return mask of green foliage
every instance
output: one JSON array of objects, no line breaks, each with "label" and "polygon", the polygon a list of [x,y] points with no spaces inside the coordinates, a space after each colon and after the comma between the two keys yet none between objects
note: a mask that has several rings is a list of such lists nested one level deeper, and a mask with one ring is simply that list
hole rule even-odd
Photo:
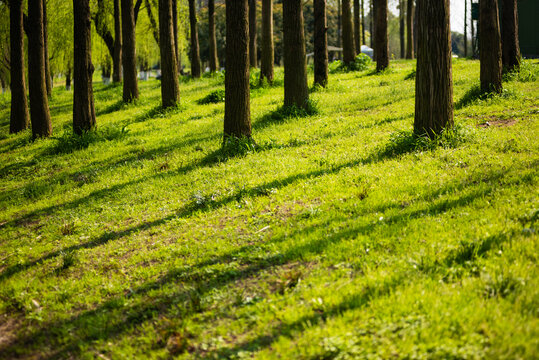
[{"label": "green foliage", "polygon": [[348,66],[340,60],[332,61],[328,66],[329,73],[335,73],[351,71],[361,71],[368,70],[371,66],[373,62],[369,56],[360,52],[355,58],[354,62]]},{"label": "green foliage", "polygon": [[416,70],[415,68],[407,74],[404,79],[407,80],[415,80],[416,76]]},{"label": "green foliage", "polygon": [[213,91],[207,95],[203,98],[199,100],[198,101],[199,104],[208,104],[224,102],[225,100],[225,90],[223,89],[219,89]]},{"label": "green foliage", "polygon": [[523,61],[520,65],[518,69],[512,71],[504,74],[504,81],[509,81],[530,82],[536,82],[539,78],[539,70],[537,66],[533,66],[531,62]]},{"label": "green foliage", "polygon": [[76,134],[71,130],[65,130],[60,136],[52,138],[54,141],[46,152],[51,155],[66,154],[71,152],[88,148],[91,144],[99,142],[108,141],[122,138],[129,132],[128,127],[124,126],[122,127],[106,127],[91,131],[85,132],[80,135]]}]

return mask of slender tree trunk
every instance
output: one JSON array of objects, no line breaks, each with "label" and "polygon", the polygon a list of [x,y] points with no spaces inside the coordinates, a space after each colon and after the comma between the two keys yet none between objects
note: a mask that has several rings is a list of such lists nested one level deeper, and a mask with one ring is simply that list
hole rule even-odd
[{"label": "slender tree trunk", "polygon": [[219,67],[219,64],[217,50],[216,30],[215,17],[215,0],[208,0],[208,7],[209,39],[210,61],[210,71],[213,72],[217,71]]},{"label": "slender tree trunk", "polygon": [[174,47],[174,51],[176,59],[177,70],[179,71],[181,67],[181,61],[179,49],[178,34],[178,17],[177,0],[172,0],[172,7],[173,25]]},{"label": "slender tree trunk", "polygon": [[[366,44],[365,29],[365,23],[364,4],[364,0],[361,0],[360,6],[361,22],[361,44]],[[357,49],[358,53],[361,53],[361,47]]]},{"label": "slender tree trunk", "polygon": [[327,27],[326,4],[326,0],[314,0],[314,78],[314,84],[317,84],[323,87],[326,87],[328,80],[328,61],[327,38]]},{"label": "slender tree trunk", "polygon": [[197,24],[197,20],[196,7],[195,0],[189,0],[189,15],[190,19],[191,39],[191,73],[192,77],[196,78],[200,78],[201,74],[200,52],[199,47],[198,35]]},{"label": "slender tree trunk", "polygon": [[225,85],[225,105],[224,136],[225,140],[230,137],[234,138],[251,137],[250,102],[249,65],[249,49],[248,4],[247,0],[226,0],[226,62]]},{"label": "slender tree trunk", "polygon": [[374,0],[370,0],[370,17],[369,22],[370,22],[369,26],[370,32],[370,46],[374,51],[374,58],[376,54],[374,47],[374,30],[375,32],[374,25]]},{"label": "slender tree trunk", "polygon": [[49,137],[52,133],[52,128],[46,87],[45,74],[45,66],[43,20],[43,4],[42,0],[28,0],[28,50],[29,57],[28,61],[29,73],[29,83],[30,111],[33,137]]},{"label": "slender tree trunk", "polygon": [[49,54],[48,47],[48,22],[47,13],[46,0],[43,0],[43,31],[44,45],[45,77],[47,93],[49,97],[52,95],[52,78],[50,68]]},{"label": "slender tree trunk", "polygon": [[351,4],[350,0],[342,0],[342,30],[343,52],[343,61],[348,67],[353,63],[355,59],[354,36],[354,32],[352,19]]},{"label": "slender tree trunk", "polygon": [[92,79],[94,71],[94,67],[91,61],[91,17],[89,0],[73,0],[74,24],[74,78],[75,82],[74,87],[73,114],[73,129],[75,133],[80,135],[95,128],[96,122],[93,92]]},{"label": "slender tree trunk", "polygon": [[504,71],[519,70],[521,57],[518,35],[518,21],[517,0],[503,0],[502,37],[502,62]]},{"label": "slender tree trunk", "polygon": [[354,14],[354,42],[356,53],[360,53],[361,39],[360,34],[361,36],[360,19],[360,0],[354,0],[353,2]]},{"label": "slender tree trunk", "polygon": [[377,4],[375,12],[376,19],[375,20],[375,47],[377,66],[377,71],[381,71],[385,69],[389,66],[389,49],[388,44],[387,11],[387,0],[379,0]]},{"label": "slender tree trunk", "polygon": [[464,0],[464,57],[467,58],[468,54],[468,44],[467,31],[468,13],[467,8],[468,0]]},{"label": "slender tree trunk", "polygon": [[418,42],[417,63],[414,130],[416,135],[427,135],[432,138],[436,135],[441,133],[443,129],[453,127],[453,98],[451,52],[450,13],[449,0],[418,0],[417,5],[418,29]]},{"label": "slender tree trunk", "polygon": [[399,0],[399,28],[400,50],[400,56],[403,60],[405,57],[405,15],[404,4],[404,0]]},{"label": "slender tree trunk", "polygon": [[159,0],[159,16],[160,44],[161,66],[162,75],[161,82],[162,105],[165,109],[167,107],[176,106],[180,99],[178,74],[174,44],[173,20],[172,5],[172,0]]},{"label": "slender tree trunk", "polygon": [[71,73],[72,71],[71,64],[68,64],[65,76],[66,76],[66,81],[65,86],[67,91],[71,90]]},{"label": "slender tree trunk", "polygon": [[250,65],[251,67],[256,68],[257,66],[257,43],[256,45],[257,37],[257,23],[256,18],[257,12],[257,0],[249,0],[249,43]]},{"label": "slender tree trunk", "polygon": [[[341,48],[342,46],[342,5],[341,0],[337,0],[337,28],[338,26],[337,32],[338,36],[337,37],[337,47]],[[338,58],[342,60],[342,54],[340,51],[338,54]]]},{"label": "slender tree trunk", "polygon": [[302,7],[302,0],[286,0],[283,4],[283,35],[284,57],[284,106],[298,106],[296,107],[307,109],[308,105],[309,94],[307,82],[306,57],[304,31],[304,21]]},{"label": "slender tree trunk", "polygon": [[29,124],[29,115],[26,91],[24,68],[24,50],[23,27],[23,19],[22,0],[11,0],[10,7],[10,65],[11,87],[11,102],[10,125],[10,133],[16,133],[28,128]]},{"label": "slender tree trunk", "polygon": [[407,40],[406,55],[406,59],[414,59],[414,40],[413,36],[414,32],[413,30],[414,18],[414,0],[407,0],[407,10],[406,14],[407,22]]},{"label": "slender tree trunk", "polygon": [[137,78],[136,57],[136,49],[135,28],[133,6],[133,0],[121,0],[122,30],[123,50],[122,59],[123,75],[124,79],[123,88],[123,101],[128,102],[138,99],[139,95]]},{"label": "slender tree trunk", "polygon": [[480,41],[480,72],[481,90],[484,92],[492,92],[501,93],[502,89],[502,58],[500,32],[498,16],[498,0],[480,0],[480,7],[479,31]]},{"label": "slender tree trunk", "polygon": [[120,7],[120,0],[114,0],[114,16],[115,38],[114,45],[113,68],[113,82],[118,83],[122,81],[121,67],[122,59],[122,35],[121,30]]},{"label": "slender tree trunk", "polygon": [[273,0],[262,0],[262,45],[261,68],[261,82],[265,77],[269,84],[273,83],[274,75],[274,54],[273,31]]},{"label": "slender tree trunk", "polygon": [[476,39],[474,21],[472,17],[471,24],[471,41],[472,49],[471,53],[473,58],[476,58]]},{"label": "slender tree trunk", "polygon": [[147,0],[145,1],[146,5],[146,7],[149,23],[150,21],[151,31],[152,29],[152,34],[158,46],[159,46],[160,42],[159,37],[159,32],[158,25],[153,13],[152,8],[152,2],[149,1],[151,0]]}]

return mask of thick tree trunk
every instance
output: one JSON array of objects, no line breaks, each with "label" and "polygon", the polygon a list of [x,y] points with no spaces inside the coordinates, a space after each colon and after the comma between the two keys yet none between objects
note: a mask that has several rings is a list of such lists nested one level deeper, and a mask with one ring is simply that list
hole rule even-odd
[{"label": "thick tree trunk", "polygon": [[354,42],[356,53],[360,53],[361,39],[360,17],[360,0],[354,0],[353,2],[354,14]]},{"label": "thick tree trunk", "polygon": [[328,79],[328,61],[327,38],[327,27],[326,4],[326,0],[314,0],[314,78],[314,83],[324,87],[327,85]]},{"label": "thick tree trunk", "polygon": [[302,7],[302,0],[286,0],[283,4],[283,35],[284,57],[284,106],[295,106],[306,109],[308,106],[309,92],[307,82],[306,55],[305,49],[304,26],[304,21]]},{"label": "thick tree trunk", "polygon": [[343,52],[343,61],[345,65],[351,65],[354,61],[355,57],[355,53],[353,33],[354,33],[353,26],[351,8],[351,4],[350,0],[342,0],[342,30]]},{"label": "thick tree trunk", "polygon": [[114,0],[114,16],[115,38],[114,45],[113,68],[113,82],[118,83],[122,81],[121,67],[122,59],[122,35],[121,30],[120,7],[120,0]]},{"label": "thick tree trunk", "polygon": [[[364,4],[364,0],[361,0],[360,6],[361,26],[361,44],[366,44],[365,29],[365,23]],[[361,53],[361,47],[357,49],[358,54],[359,53]]]},{"label": "thick tree trunk", "polygon": [[249,0],[249,44],[250,66],[256,69],[257,65],[257,43],[256,45],[257,37],[257,22],[256,20],[257,0]]},{"label": "thick tree trunk", "polygon": [[178,73],[176,61],[176,56],[174,48],[173,18],[172,9],[172,0],[159,0],[159,16],[160,44],[161,66],[162,75],[161,82],[162,105],[165,109],[167,107],[176,106],[180,99]]},{"label": "thick tree trunk", "polygon": [[44,48],[43,25],[43,4],[42,0],[28,0],[28,50],[29,57],[28,61],[29,73],[29,85],[30,111],[33,137],[49,137],[52,133],[52,127],[49,109],[45,78],[45,63]]},{"label": "thick tree trunk", "polygon": [[414,32],[413,30],[414,18],[414,0],[407,0],[406,24],[407,30],[406,59],[414,59],[414,40],[413,36]]},{"label": "thick tree trunk", "polygon": [[22,0],[11,0],[10,7],[10,65],[11,87],[11,102],[10,125],[10,133],[15,133],[27,129],[29,125],[29,115],[26,91],[24,68],[24,50],[23,27],[23,19]]},{"label": "thick tree trunk", "polygon": [[177,70],[179,71],[181,67],[181,61],[179,49],[178,34],[178,16],[177,1],[179,0],[172,0],[172,7],[173,25],[172,23],[173,28],[174,44],[174,49],[176,60]]},{"label": "thick tree trunk", "polygon": [[210,61],[210,71],[213,72],[217,71],[219,67],[218,55],[217,50],[216,32],[215,15],[215,0],[208,0],[208,12],[209,34],[209,39]]},{"label": "thick tree trunk", "polygon": [[498,0],[480,0],[480,7],[479,31],[480,41],[480,75],[481,89],[484,93],[489,92],[501,93],[502,89],[502,58],[500,32],[498,16]]},{"label": "thick tree trunk", "polygon": [[197,16],[196,11],[195,0],[189,0],[189,15],[190,19],[191,39],[191,73],[192,77],[196,78],[200,78],[201,74],[200,52],[199,47],[198,35],[197,24]]},{"label": "thick tree trunk", "polygon": [[268,83],[273,83],[274,75],[274,54],[273,31],[273,0],[262,0],[262,43],[261,66],[261,82],[265,77]]},{"label": "thick tree trunk", "polygon": [[230,137],[234,138],[251,137],[250,102],[249,65],[249,52],[248,5],[247,0],[226,0],[226,62],[225,85],[225,103],[224,136],[225,140]]},{"label": "thick tree trunk", "polygon": [[91,17],[89,0],[73,0],[74,24],[74,78],[75,82],[74,87],[73,114],[73,129],[76,134],[82,134],[93,129],[96,125],[92,79],[94,71],[94,67],[91,61]]},{"label": "thick tree trunk", "polygon": [[443,129],[453,127],[453,99],[451,51],[450,14],[449,0],[418,0],[417,5],[418,29],[418,42],[417,63],[414,130],[415,134],[420,136],[427,135],[432,138],[441,133]]},{"label": "thick tree trunk", "polygon": [[503,0],[502,35],[502,62],[504,71],[511,71],[519,69],[521,58],[518,35],[518,21],[517,0]]},{"label": "thick tree trunk", "polygon": [[399,0],[399,28],[400,50],[400,56],[403,60],[405,57],[405,17],[404,4],[404,0]]},{"label": "thick tree trunk", "polygon": [[136,49],[135,28],[133,6],[133,0],[121,0],[122,30],[123,49],[122,53],[122,62],[124,82],[123,85],[123,101],[128,102],[138,99],[139,95],[137,78],[136,57]]},{"label": "thick tree trunk", "polygon": [[45,77],[47,93],[49,97],[52,95],[52,78],[50,68],[50,64],[48,46],[48,22],[47,13],[46,0],[43,0],[43,27],[44,49]]},{"label": "thick tree trunk", "polygon": [[389,56],[387,18],[387,0],[381,0],[376,3],[375,17],[375,48],[377,67],[376,66],[377,71],[381,71],[385,69],[389,66]]}]

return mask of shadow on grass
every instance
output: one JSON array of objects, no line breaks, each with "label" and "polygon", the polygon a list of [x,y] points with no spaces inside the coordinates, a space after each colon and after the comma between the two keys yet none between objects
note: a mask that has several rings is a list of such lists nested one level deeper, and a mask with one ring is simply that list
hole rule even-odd
[{"label": "shadow on grass", "polygon": [[274,124],[284,123],[286,120],[312,116],[320,113],[317,103],[309,99],[305,108],[301,108],[294,105],[290,106],[282,106],[271,112],[266,114],[259,119],[253,123],[253,129],[260,130],[265,128]]},{"label": "shadow on grass", "polygon": [[476,84],[471,87],[455,105],[456,110],[461,109],[474,103],[479,100],[483,100],[492,95],[490,95],[482,92],[479,84]]},{"label": "shadow on grass", "polygon": [[142,122],[153,119],[158,118],[166,118],[172,115],[180,113],[186,109],[186,106],[182,104],[177,104],[179,105],[173,107],[163,108],[162,105],[158,105],[151,108],[145,112],[133,119],[130,123],[135,123]]},{"label": "shadow on grass", "polygon": [[87,148],[92,144],[100,142],[110,141],[123,138],[127,135],[128,131],[127,127],[117,128],[119,127],[109,126],[110,127],[99,128],[95,130],[86,132],[81,135],[77,135],[70,130],[66,130],[61,136],[51,138],[56,141],[49,147],[44,150],[44,155],[58,155],[71,153],[78,150],[82,150]]},{"label": "shadow on grass", "polygon": [[96,111],[96,116],[100,116],[108,114],[119,111],[128,106],[129,105],[122,100],[118,100],[118,101],[98,111]]}]

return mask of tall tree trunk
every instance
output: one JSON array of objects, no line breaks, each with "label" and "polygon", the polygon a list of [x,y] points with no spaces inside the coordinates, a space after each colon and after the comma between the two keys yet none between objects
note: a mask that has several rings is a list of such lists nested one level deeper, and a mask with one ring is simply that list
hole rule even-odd
[{"label": "tall tree trunk", "polygon": [[251,137],[250,102],[249,65],[249,53],[248,4],[247,0],[226,0],[226,62],[225,85],[225,103],[224,136],[225,140],[230,137],[234,138]]},{"label": "tall tree trunk", "polygon": [[114,45],[113,68],[113,82],[118,83],[122,81],[121,67],[122,59],[122,35],[121,30],[120,7],[120,0],[114,0],[114,18],[115,38]]},{"label": "tall tree trunk", "polygon": [[176,60],[177,70],[179,71],[181,67],[181,61],[179,49],[178,34],[178,17],[177,0],[172,0],[172,7],[173,25],[172,23],[173,28],[174,44],[174,49]]},{"label": "tall tree trunk", "polygon": [[71,75],[72,71],[71,64],[69,61],[66,72],[65,74],[66,78],[65,86],[67,91],[71,90]]},{"label": "tall tree trunk", "polygon": [[441,133],[443,129],[453,127],[453,98],[451,50],[450,15],[449,0],[418,0],[417,5],[418,29],[418,41],[414,129],[415,134],[420,136],[427,135],[432,138]]},{"label": "tall tree trunk", "polygon": [[48,22],[47,13],[46,0],[43,0],[43,27],[44,49],[45,77],[47,93],[49,97],[52,95],[52,78],[50,68],[50,64],[48,46]]},{"label": "tall tree trunk", "polygon": [[389,66],[389,56],[387,18],[387,0],[380,0],[376,3],[375,18],[375,49],[377,65],[377,71],[381,71],[385,69]]},{"label": "tall tree trunk", "polygon": [[[361,0],[360,5],[361,26],[361,44],[366,44],[365,29],[365,23],[364,4],[364,0]],[[357,49],[358,54],[359,53],[361,53],[361,47]]]},{"label": "tall tree trunk", "polygon": [[370,35],[370,46],[374,51],[374,55],[375,57],[374,42],[374,30],[375,32],[374,25],[374,0],[370,0],[370,14],[369,19],[370,25],[369,23]]},{"label": "tall tree trunk", "polygon": [[490,92],[501,93],[502,89],[502,58],[500,32],[498,16],[498,0],[480,0],[480,6],[479,32],[480,40],[480,74],[481,90],[484,92]]},{"label": "tall tree trunk", "polygon": [[403,60],[405,57],[405,15],[404,4],[404,0],[399,0],[399,28],[400,50],[400,56]]},{"label": "tall tree trunk", "polygon": [[414,59],[414,40],[413,36],[414,32],[413,30],[414,18],[414,0],[407,0],[406,22],[407,30],[406,59]]},{"label": "tall tree trunk", "polygon": [[215,15],[215,0],[208,0],[208,12],[209,34],[209,39],[210,61],[210,71],[213,72],[217,71],[219,67],[219,64],[217,50],[216,32]]},{"label": "tall tree trunk", "polygon": [[200,52],[199,47],[198,35],[197,24],[197,20],[196,7],[195,0],[189,0],[189,15],[190,19],[191,39],[191,73],[192,77],[196,78],[200,78],[201,74]]},{"label": "tall tree trunk", "polygon": [[136,57],[136,50],[135,27],[133,5],[133,0],[121,0],[122,30],[123,50],[122,61],[124,81],[123,86],[123,101],[128,102],[138,99],[139,95],[137,78]]},{"label": "tall tree trunk", "polygon": [[73,129],[75,133],[80,135],[87,131],[92,130],[96,125],[96,121],[92,81],[94,71],[94,67],[91,61],[91,17],[89,0],[73,0],[74,24],[74,78],[75,82],[74,87],[73,114]]},{"label": "tall tree trunk", "polygon": [[273,31],[273,0],[262,0],[262,44],[261,67],[261,82],[265,77],[269,84],[273,83],[274,75],[274,54]]},{"label": "tall tree trunk", "polygon": [[158,46],[160,42],[159,37],[159,30],[158,25],[153,13],[152,8],[152,2],[149,0],[145,1],[146,5],[146,9],[152,32],[152,34]]},{"label": "tall tree trunk", "polygon": [[[337,47],[341,48],[342,46],[342,4],[341,0],[337,0],[337,28],[338,26],[337,33]],[[342,54],[340,51],[338,54],[338,58],[342,60]]]},{"label": "tall tree trunk", "polygon": [[29,85],[30,111],[33,137],[49,137],[52,133],[52,127],[49,109],[45,78],[45,64],[43,26],[43,4],[42,0],[28,0],[28,50],[29,57],[28,61],[29,73]]},{"label": "tall tree trunk", "polygon": [[326,0],[314,0],[314,75],[314,84],[317,84],[323,87],[326,87],[328,80],[328,60],[327,37],[327,27],[326,4]]},{"label": "tall tree trunk", "polygon": [[360,0],[354,0],[353,2],[354,14],[354,42],[356,53],[360,53],[361,39],[360,17]]},{"label": "tall tree trunk", "polygon": [[24,70],[24,50],[23,27],[23,12],[22,8],[23,0],[11,0],[10,7],[10,65],[11,87],[11,102],[10,125],[10,133],[15,133],[27,129],[29,125],[29,115],[27,99]]},{"label": "tall tree trunk", "polygon": [[468,13],[467,8],[468,0],[464,0],[464,57],[467,58],[468,54],[468,46],[467,29],[468,17]]},{"label": "tall tree trunk", "polygon": [[342,0],[342,30],[343,52],[343,61],[348,67],[354,62],[355,56],[354,39],[353,34],[354,32],[352,19],[351,4],[350,0]]},{"label": "tall tree trunk", "polygon": [[173,18],[172,9],[172,0],[159,0],[159,16],[160,44],[161,66],[162,75],[161,82],[162,105],[165,109],[167,107],[176,106],[180,99],[178,73],[176,61],[176,56],[174,48]]},{"label": "tall tree trunk", "polygon": [[477,58],[476,55],[476,42],[475,27],[473,18],[472,17],[471,24],[471,41],[472,49],[471,54],[473,58]]},{"label": "tall tree trunk", "polygon": [[249,0],[249,44],[250,66],[256,69],[257,65],[257,43],[256,45],[257,37],[257,23],[256,18],[257,12],[257,0]]},{"label": "tall tree trunk", "polygon": [[502,62],[504,71],[511,71],[519,69],[521,58],[518,35],[518,21],[517,0],[503,0],[502,37]]},{"label": "tall tree trunk", "polygon": [[283,35],[284,57],[284,105],[307,109],[308,105],[309,94],[307,82],[306,55],[305,49],[304,26],[304,21],[302,7],[302,0],[287,0],[283,2]]}]

